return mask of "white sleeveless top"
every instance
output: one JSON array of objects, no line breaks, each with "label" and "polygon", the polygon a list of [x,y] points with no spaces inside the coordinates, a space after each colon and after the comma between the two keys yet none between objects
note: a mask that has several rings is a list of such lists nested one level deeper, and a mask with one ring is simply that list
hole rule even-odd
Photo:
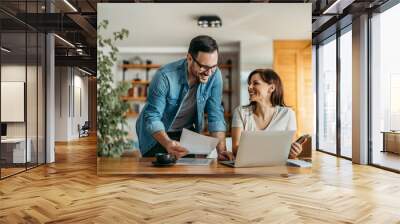
[{"label": "white sleeveless top", "polygon": [[[291,108],[287,107],[276,106],[275,112],[268,126],[262,130],[267,131],[296,131],[297,128],[296,123],[296,117],[294,112]],[[254,114],[251,106],[238,106],[234,111],[232,119],[232,127],[238,127],[245,131],[257,131],[258,129],[255,122],[254,118]]]}]

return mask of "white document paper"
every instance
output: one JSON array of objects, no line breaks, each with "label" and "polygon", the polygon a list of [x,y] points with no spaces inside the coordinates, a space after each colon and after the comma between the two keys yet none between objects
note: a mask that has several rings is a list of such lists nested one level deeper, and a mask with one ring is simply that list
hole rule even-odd
[{"label": "white document paper", "polygon": [[180,144],[187,149],[189,154],[208,154],[214,149],[215,149],[220,139],[202,135],[184,128],[180,139]]},{"label": "white document paper", "polygon": [[213,159],[194,158],[181,158],[176,161],[176,165],[199,165],[208,166],[211,162]]}]

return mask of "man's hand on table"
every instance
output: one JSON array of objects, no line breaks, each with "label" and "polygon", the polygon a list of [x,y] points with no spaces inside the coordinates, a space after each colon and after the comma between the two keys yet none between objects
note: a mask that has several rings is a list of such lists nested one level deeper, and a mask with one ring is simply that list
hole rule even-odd
[{"label": "man's hand on table", "polygon": [[180,145],[180,143],[176,141],[172,140],[167,143],[166,147],[165,147],[169,154],[174,155],[176,159],[178,159],[188,154],[188,150]]}]

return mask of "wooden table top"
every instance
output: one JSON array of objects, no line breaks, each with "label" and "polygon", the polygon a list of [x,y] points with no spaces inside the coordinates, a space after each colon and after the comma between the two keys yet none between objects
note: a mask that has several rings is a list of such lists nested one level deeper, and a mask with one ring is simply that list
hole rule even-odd
[{"label": "wooden table top", "polygon": [[102,157],[97,159],[97,173],[99,176],[120,175],[219,175],[223,176],[242,175],[283,176],[287,176],[295,174],[308,174],[312,172],[312,168],[302,168],[286,166],[262,167],[234,168],[219,164],[217,160],[213,160],[209,165],[177,165],[162,167],[157,167],[153,166],[152,162],[155,158],[135,158],[131,157],[109,158]]}]

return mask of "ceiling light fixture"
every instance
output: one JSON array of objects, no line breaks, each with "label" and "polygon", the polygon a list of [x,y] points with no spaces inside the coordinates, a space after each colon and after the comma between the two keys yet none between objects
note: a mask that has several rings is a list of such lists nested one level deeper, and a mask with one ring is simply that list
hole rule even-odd
[{"label": "ceiling light fixture", "polygon": [[219,16],[218,16],[212,15],[214,16],[200,16],[197,21],[198,26],[202,27],[203,28],[209,28],[209,27],[213,28],[217,28],[222,26],[222,21]]},{"label": "ceiling light fixture", "polygon": [[77,49],[76,51],[78,55],[83,55],[83,53],[82,49]]},{"label": "ceiling light fixture", "polygon": [[86,46],[82,43],[80,42],[76,42],[73,44],[77,47],[82,48]]},{"label": "ceiling light fixture", "polygon": [[78,10],[69,2],[67,1],[69,0],[64,0],[64,3],[68,5],[74,12],[78,12]]},{"label": "ceiling light fixture", "polygon": [[60,36],[56,34],[53,35],[65,43],[73,48],[75,48],[75,45],[74,45],[70,42]]},{"label": "ceiling light fixture", "polygon": [[1,51],[3,51],[7,53],[10,53],[12,51],[4,47],[1,47],[1,49],[0,47]]}]

